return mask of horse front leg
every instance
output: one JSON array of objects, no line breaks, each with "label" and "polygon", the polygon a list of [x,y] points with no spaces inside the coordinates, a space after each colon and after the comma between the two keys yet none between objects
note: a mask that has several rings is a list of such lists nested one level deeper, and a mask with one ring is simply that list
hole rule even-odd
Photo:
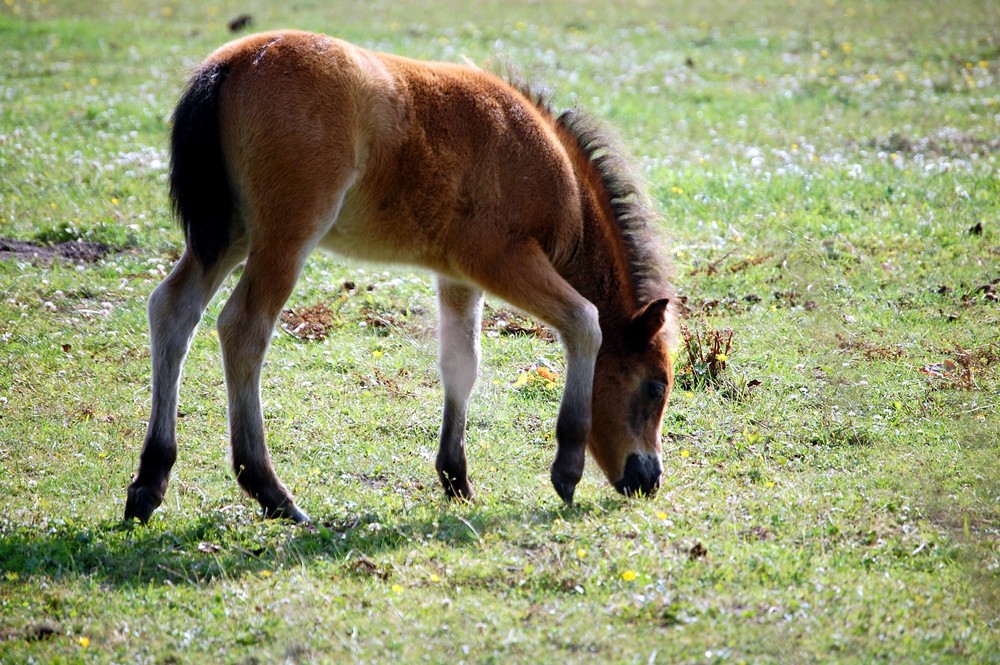
[{"label": "horse front leg", "polygon": [[557,271],[535,240],[527,239],[519,243],[493,247],[495,254],[476,260],[470,260],[462,267],[484,288],[526,312],[550,324],[559,332],[566,356],[566,384],[560,406],[556,427],[557,451],[551,470],[551,483],[560,497],[568,505],[572,504],[575,489],[583,475],[586,449],[591,427],[594,371],[602,337],[597,308],[572,287]]},{"label": "horse front leg", "polygon": [[175,432],[179,385],[183,364],[195,330],[206,306],[234,265],[243,259],[242,249],[237,242],[208,271],[186,250],[170,274],[151,294],[148,305],[148,315],[150,326],[152,369],[152,400],[151,413],[136,475],[128,488],[124,518],[147,522],[156,508],[162,503],[167,488],[170,472],[177,456]]},{"label": "horse front leg", "polygon": [[558,327],[563,344],[566,360],[566,382],[556,423],[557,452],[551,468],[551,481],[557,493],[567,505],[572,505],[575,489],[582,477],[585,464],[585,456],[592,420],[593,381],[596,362],[602,339],[597,308],[583,298]]},{"label": "horse front leg", "polygon": [[437,281],[440,318],[439,328],[439,363],[445,396],[439,447],[436,463],[436,469],[447,496],[454,499],[471,500],[475,494],[468,479],[465,446],[465,433],[468,403],[478,372],[480,357],[480,332],[483,292],[440,276]]}]

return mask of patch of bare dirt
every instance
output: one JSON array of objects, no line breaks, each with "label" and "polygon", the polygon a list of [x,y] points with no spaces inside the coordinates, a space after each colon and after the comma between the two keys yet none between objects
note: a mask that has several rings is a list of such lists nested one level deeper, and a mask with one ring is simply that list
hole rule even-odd
[{"label": "patch of bare dirt", "polygon": [[311,306],[303,307],[296,310],[290,309],[285,309],[281,312],[280,319],[281,328],[294,337],[301,340],[319,341],[327,338],[330,332],[341,325],[340,316],[324,303],[318,303]]},{"label": "patch of bare dirt", "polygon": [[495,309],[487,307],[482,320],[482,329],[490,336],[532,336],[550,342],[556,341],[556,335],[552,330],[540,323],[531,320],[515,312],[503,308]]},{"label": "patch of bare dirt", "polygon": [[50,245],[7,238],[0,238],[0,260],[10,260],[37,263],[50,263],[56,260],[62,260],[83,263],[93,263],[116,251],[114,247],[103,243],[82,241],[66,242]]},{"label": "patch of bare dirt", "polygon": [[62,630],[59,626],[46,622],[42,622],[27,626],[22,630],[17,630],[10,628],[0,628],[0,643],[7,641],[13,641],[22,639],[29,642],[34,642],[47,640],[62,634]]}]

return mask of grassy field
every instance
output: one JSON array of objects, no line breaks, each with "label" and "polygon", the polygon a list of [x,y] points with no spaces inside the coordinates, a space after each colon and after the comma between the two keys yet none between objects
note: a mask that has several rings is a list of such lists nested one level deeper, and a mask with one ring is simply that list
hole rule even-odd
[{"label": "grassy field", "polygon": [[[0,17],[0,662],[236,663],[303,662],[1000,663],[1000,433],[1000,4],[983,1],[785,0],[682,2],[348,2],[3,0]],[[329,32],[373,48],[424,58],[512,65],[548,89],[556,107],[580,106],[619,128],[659,209],[690,333],[708,337],[733,330],[726,368],[712,378],[680,348],[680,381],[664,420],[664,487],[650,500],[623,500],[589,463],[573,509],[564,508],[547,482],[562,365],[560,346],[492,301],[467,437],[476,504],[458,506],[443,499],[433,468],[439,417],[434,294],[427,275],[314,257],[289,304],[287,323],[275,336],[265,371],[264,397],[269,441],[279,474],[318,524],[311,529],[264,521],[235,483],[227,461],[224,389],[214,322],[231,280],[195,336],[181,393],[180,456],[165,503],[146,527],[122,526],[125,489],[137,460],[150,402],[145,300],[179,255],[182,237],[169,216],[165,187],[169,115],[190,67],[230,37],[229,19],[251,13],[256,30],[291,27]],[[308,340],[298,322],[325,319]]]}]

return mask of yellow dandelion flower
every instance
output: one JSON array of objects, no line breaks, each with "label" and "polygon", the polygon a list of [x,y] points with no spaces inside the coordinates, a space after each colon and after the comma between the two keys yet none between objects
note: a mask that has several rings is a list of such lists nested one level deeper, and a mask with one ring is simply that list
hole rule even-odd
[{"label": "yellow dandelion flower", "polygon": [[433,583],[438,583],[440,582],[440,578],[436,573],[432,573],[430,577],[430,581]]},{"label": "yellow dandelion flower", "polygon": [[690,455],[690,451],[686,449],[684,449],[680,451],[680,456],[683,458],[688,458]]},{"label": "yellow dandelion flower", "polygon": [[637,577],[637,573],[633,570],[629,569],[622,572],[621,577],[623,581],[628,582],[633,582]]},{"label": "yellow dandelion flower", "polygon": [[111,203],[114,205],[118,205],[120,201],[118,197],[112,197],[111,199]]},{"label": "yellow dandelion flower", "polygon": [[657,518],[661,520],[666,520],[668,516],[665,512],[661,511],[660,510],[657,514]]},{"label": "yellow dandelion flower", "polygon": [[86,636],[82,636],[78,638],[78,642],[81,647],[85,648],[89,647],[90,643],[90,639]]},{"label": "yellow dandelion flower", "polygon": [[716,360],[719,362],[726,362],[726,361],[728,357],[727,355],[723,353],[718,353],[720,354],[716,354]]},{"label": "yellow dandelion flower", "polygon": [[377,359],[381,358],[384,354],[384,352],[380,350],[376,350],[372,352],[372,354],[373,358]]},{"label": "yellow dandelion flower", "polygon": [[399,584],[393,584],[391,588],[393,592],[394,593],[398,594],[402,593],[403,589],[403,587]]},{"label": "yellow dandelion flower", "polygon": [[261,570],[259,573],[260,576],[266,578],[267,578],[273,575],[272,571],[268,570]]},{"label": "yellow dandelion flower", "polygon": [[851,43],[849,42],[845,42],[842,44],[842,48],[843,52],[847,55],[850,55],[853,51],[853,47]]}]

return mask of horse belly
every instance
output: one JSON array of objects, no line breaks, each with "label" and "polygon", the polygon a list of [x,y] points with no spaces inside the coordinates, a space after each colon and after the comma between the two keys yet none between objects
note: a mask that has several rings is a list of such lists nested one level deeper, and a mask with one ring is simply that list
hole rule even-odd
[{"label": "horse belly", "polygon": [[430,246],[422,234],[411,229],[399,219],[392,216],[371,211],[359,197],[356,189],[347,193],[339,210],[332,211],[328,229],[318,243],[320,248],[348,259],[381,264],[404,264],[436,270],[441,270],[440,248]]}]

